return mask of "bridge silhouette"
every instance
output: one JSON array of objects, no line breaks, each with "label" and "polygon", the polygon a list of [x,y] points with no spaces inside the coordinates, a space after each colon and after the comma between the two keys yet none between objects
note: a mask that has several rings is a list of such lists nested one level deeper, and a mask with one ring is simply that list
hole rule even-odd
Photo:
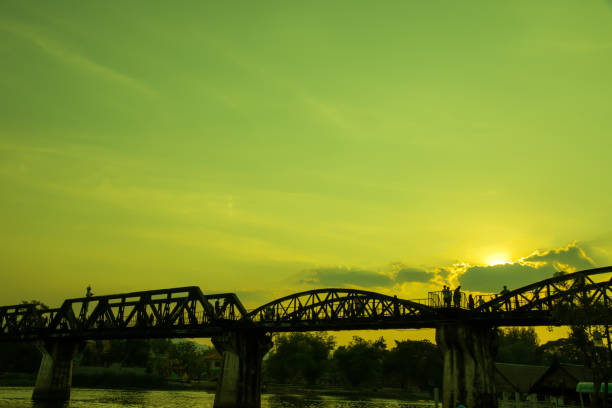
[{"label": "bridge silhouette", "polygon": [[[276,332],[427,328],[437,328],[437,341],[445,356],[444,398],[450,403],[461,398],[470,400],[469,390],[456,389],[448,395],[446,388],[453,388],[449,374],[459,358],[465,366],[466,355],[477,368],[488,365],[475,356],[482,352],[485,356],[492,353],[492,328],[502,326],[555,326],[571,324],[568,316],[557,312],[563,307],[575,310],[586,310],[593,305],[611,312],[612,279],[597,280],[612,271],[611,266],[564,274],[540,281],[500,295],[488,295],[488,301],[470,310],[464,302],[458,307],[449,307],[442,301],[440,292],[431,292],[426,300],[414,301],[364,290],[335,288],[318,289],[292,294],[247,311],[234,293],[206,294],[196,286],[67,299],[59,308],[46,309],[37,304],[22,304],[0,307],[0,341],[35,341],[43,355],[33,399],[64,399],[69,396],[70,378],[56,379],[71,373],[58,374],[59,366],[71,366],[73,356],[86,339],[210,337],[224,356],[224,365],[215,402],[216,407],[259,406],[259,388],[261,359],[271,346],[268,334]],[[581,314],[584,324],[612,324],[612,313]],[[481,405],[489,407],[497,405],[488,396]],[[238,372],[229,373],[231,367],[237,367]]]}]

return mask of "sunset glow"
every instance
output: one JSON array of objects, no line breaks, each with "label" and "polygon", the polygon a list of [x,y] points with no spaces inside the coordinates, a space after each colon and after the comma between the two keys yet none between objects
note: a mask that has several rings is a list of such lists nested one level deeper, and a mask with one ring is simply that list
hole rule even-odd
[{"label": "sunset glow", "polygon": [[485,259],[485,263],[488,265],[492,266],[497,265],[504,264],[509,262],[508,256],[506,254],[500,253],[502,254],[494,254],[490,255]]},{"label": "sunset glow", "polygon": [[84,2],[7,0],[0,2],[0,259],[0,299],[8,305],[35,298],[57,308],[64,299],[83,296],[89,284],[96,295],[196,285],[206,293],[235,292],[249,309],[293,293],[323,287],[356,287],[409,299],[420,299],[446,285],[486,293],[499,293],[500,281],[512,288],[549,277],[563,264],[576,270],[612,264],[612,162],[610,156],[612,73],[612,9],[607,1],[562,1],[553,5],[532,0],[449,2],[414,1],[356,2],[344,0],[329,2],[188,2],[179,7],[166,2]]}]

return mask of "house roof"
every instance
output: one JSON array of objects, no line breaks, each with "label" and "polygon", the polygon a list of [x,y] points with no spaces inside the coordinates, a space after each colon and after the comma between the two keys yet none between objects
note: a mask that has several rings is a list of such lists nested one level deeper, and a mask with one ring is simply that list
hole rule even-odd
[{"label": "house roof", "polygon": [[560,368],[564,370],[568,373],[579,382],[588,382],[593,380],[593,375],[591,369],[582,365],[566,364],[560,364]]},{"label": "house roof", "polygon": [[527,393],[531,388],[542,376],[548,369],[548,366],[504,363],[496,363],[496,387],[498,391]]},{"label": "house roof", "polygon": [[534,392],[553,393],[574,392],[578,383],[592,381],[592,371],[587,367],[580,365],[553,363],[537,382],[533,386],[531,391]]}]

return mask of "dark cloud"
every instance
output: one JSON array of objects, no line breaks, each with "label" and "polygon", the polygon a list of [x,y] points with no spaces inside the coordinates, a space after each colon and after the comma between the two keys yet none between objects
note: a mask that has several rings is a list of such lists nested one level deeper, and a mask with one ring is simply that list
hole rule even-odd
[{"label": "dark cloud", "polygon": [[532,254],[513,263],[485,266],[472,266],[459,263],[450,267],[443,267],[428,269],[409,267],[401,263],[393,263],[388,266],[389,274],[358,268],[334,267],[312,269],[303,271],[299,275],[299,283],[321,287],[348,287],[352,286],[368,288],[384,287],[390,288],[397,284],[408,282],[443,284],[445,282],[456,282],[457,278],[464,289],[469,291],[498,292],[506,285],[511,289],[527,285],[553,276],[555,272],[562,270],[571,271],[591,268],[595,266],[593,260],[575,242],[564,247],[542,251],[537,251]]},{"label": "dark cloud", "polygon": [[426,272],[425,270],[417,268],[403,268],[398,271],[394,280],[398,283],[407,282],[428,282],[434,276]]},{"label": "dark cloud", "polygon": [[556,270],[551,265],[546,265],[539,268],[525,264],[515,263],[502,264],[489,266],[472,266],[468,268],[464,274],[459,277],[463,290],[487,292],[499,292],[506,284],[510,290],[516,288],[544,279],[551,277]]},{"label": "dark cloud", "polygon": [[307,271],[306,276],[300,282],[324,286],[337,286],[341,287],[348,286],[373,287],[391,287],[395,282],[387,275],[372,271],[353,268],[319,268]]},{"label": "dark cloud", "polygon": [[595,267],[594,263],[576,243],[572,243],[565,247],[541,252],[537,252],[523,259],[524,262],[545,262],[554,266],[558,270],[564,270],[568,268],[575,268],[576,270],[589,269]]},{"label": "dark cloud", "polygon": [[589,269],[595,266],[590,257],[575,242],[565,247],[543,251],[538,251],[520,260],[520,262],[488,266],[469,266],[459,279],[464,289],[468,290],[488,292],[498,292],[505,284],[511,289],[527,285],[553,276],[556,271],[564,270],[569,272],[576,270]]}]

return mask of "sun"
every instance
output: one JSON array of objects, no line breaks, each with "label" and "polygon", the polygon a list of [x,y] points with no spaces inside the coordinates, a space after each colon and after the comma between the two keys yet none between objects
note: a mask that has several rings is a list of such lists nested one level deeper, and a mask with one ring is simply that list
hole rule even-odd
[{"label": "sun", "polygon": [[486,257],[485,259],[485,263],[490,266],[498,265],[507,263],[509,262],[508,255],[504,253],[495,253],[497,254],[492,254]]}]

